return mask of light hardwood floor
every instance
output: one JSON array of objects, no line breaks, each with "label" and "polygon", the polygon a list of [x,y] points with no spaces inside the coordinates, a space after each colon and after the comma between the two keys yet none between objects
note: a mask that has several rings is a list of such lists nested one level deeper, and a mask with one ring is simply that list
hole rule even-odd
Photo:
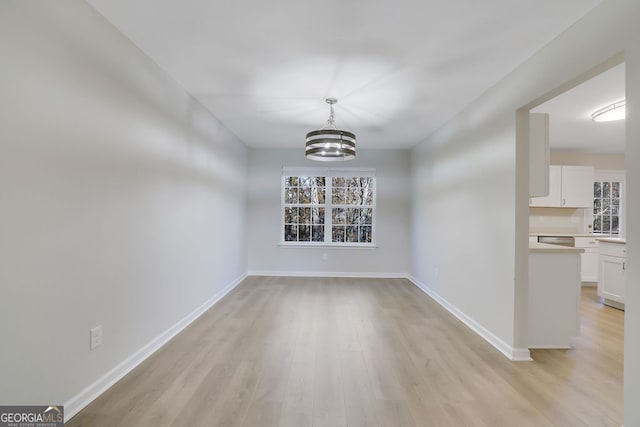
[{"label": "light hardwood floor", "polygon": [[511,362],[405,279],[370,279],[250,277],[189,327],[68,422],[69,426],[380,426],[621,426],[622,410],[623,312],[597,304],[594,289],[583,290],[581,335],[572,350],[533,350],[534,362]]}]

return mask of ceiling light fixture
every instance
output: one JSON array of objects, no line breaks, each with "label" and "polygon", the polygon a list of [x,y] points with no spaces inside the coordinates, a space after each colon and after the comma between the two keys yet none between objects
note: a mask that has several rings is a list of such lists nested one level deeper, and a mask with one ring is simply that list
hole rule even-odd
[{"label": "ceiling light fixture", "polygon": [[338,100],[334,98],[328,98],[324,101],[330,105],[330,114],[326,126],[319,130],[310,131],[306,135],[306,158],[318,161],[341,161],[354,159],[356,155],[356,137],[354,133],[337,129],[334,120],[335,115],[333,106]]},{"label": "ceiling light fixture", "polygon": [[621,120],[626,118],[626,102],[623,98],[623,100],[610,104],[592,113],[591,117],[594,122],[605,122],[610,121]]}]

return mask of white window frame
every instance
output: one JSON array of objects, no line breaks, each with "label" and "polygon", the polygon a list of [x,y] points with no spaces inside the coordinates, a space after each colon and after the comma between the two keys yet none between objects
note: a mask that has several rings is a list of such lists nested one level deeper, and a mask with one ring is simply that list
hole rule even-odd
[{"label": "white window frame", "polygon": [[[618,237],[624,237],[626,232],[626,200],[625,196],[626,190],[626,170],[600,170],[596,169],[594,175],[594,182],[620,182],[620,200],[619,215],[620,219],[619,224],[619,232]],[[592,204],[591,209],[585,209],[585,223],[590,225],[588,230],[595,235],[607,235],[604,233],[596,233],[593,229],[593,212],[594,208]]]},{"label": "white window frame", "polygon": [[[312,167],[283,167],[282,171],[280,191],[281,196],[280,221],[280,246],[297,247],[326,247],[349,248],[377,248],[376,206],[377,188],[376,169],[370,168],[334,168]],[[324,231],[325,241],[320,242],[308,241],[300,242],[284,241],[285,217],[285,197],[284,192],[286,176],[321,176],[325,177],[325,203],[323,206],[325,210],[325,214]],[[332,242],[332,236],[333,217],[332,212],[333,207],[357,207],[350,205],[333,205],[332,200],[332,179],[330,179],[336,177],[368,177],[373,178],[372,211],[372,241],[364,243],[358,242]]]}]

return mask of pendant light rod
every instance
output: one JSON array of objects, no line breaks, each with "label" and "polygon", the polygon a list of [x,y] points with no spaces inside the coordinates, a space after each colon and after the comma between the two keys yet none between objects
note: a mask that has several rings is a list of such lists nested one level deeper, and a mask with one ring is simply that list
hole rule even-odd
[{"label": "pendant light rod", "polygon": [[338,102],[336,98],[326,98],[324,101],[330,105],[330,113],[329,118],[327,122],[330,128],[335,129],[335,114],[333,106],[335,104]]}]

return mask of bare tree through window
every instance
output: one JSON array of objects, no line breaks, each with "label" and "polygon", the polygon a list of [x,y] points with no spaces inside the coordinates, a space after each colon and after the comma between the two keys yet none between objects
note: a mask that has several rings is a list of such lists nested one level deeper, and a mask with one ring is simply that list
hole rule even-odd
[{"label": "bare tree through window", "polygon": [[614,181],[598,181],[594,183],[593,233],[602,234],[620,235],[621,213],[621,183]]},{"label": "bare tree through window", "polygon": [[374,242],[374,206],[375,178],[370,176],[361,177],[345,176],[303,176],[285,175],[283,179],[283,242],[343,244],[347,245],[370,244]]}]

